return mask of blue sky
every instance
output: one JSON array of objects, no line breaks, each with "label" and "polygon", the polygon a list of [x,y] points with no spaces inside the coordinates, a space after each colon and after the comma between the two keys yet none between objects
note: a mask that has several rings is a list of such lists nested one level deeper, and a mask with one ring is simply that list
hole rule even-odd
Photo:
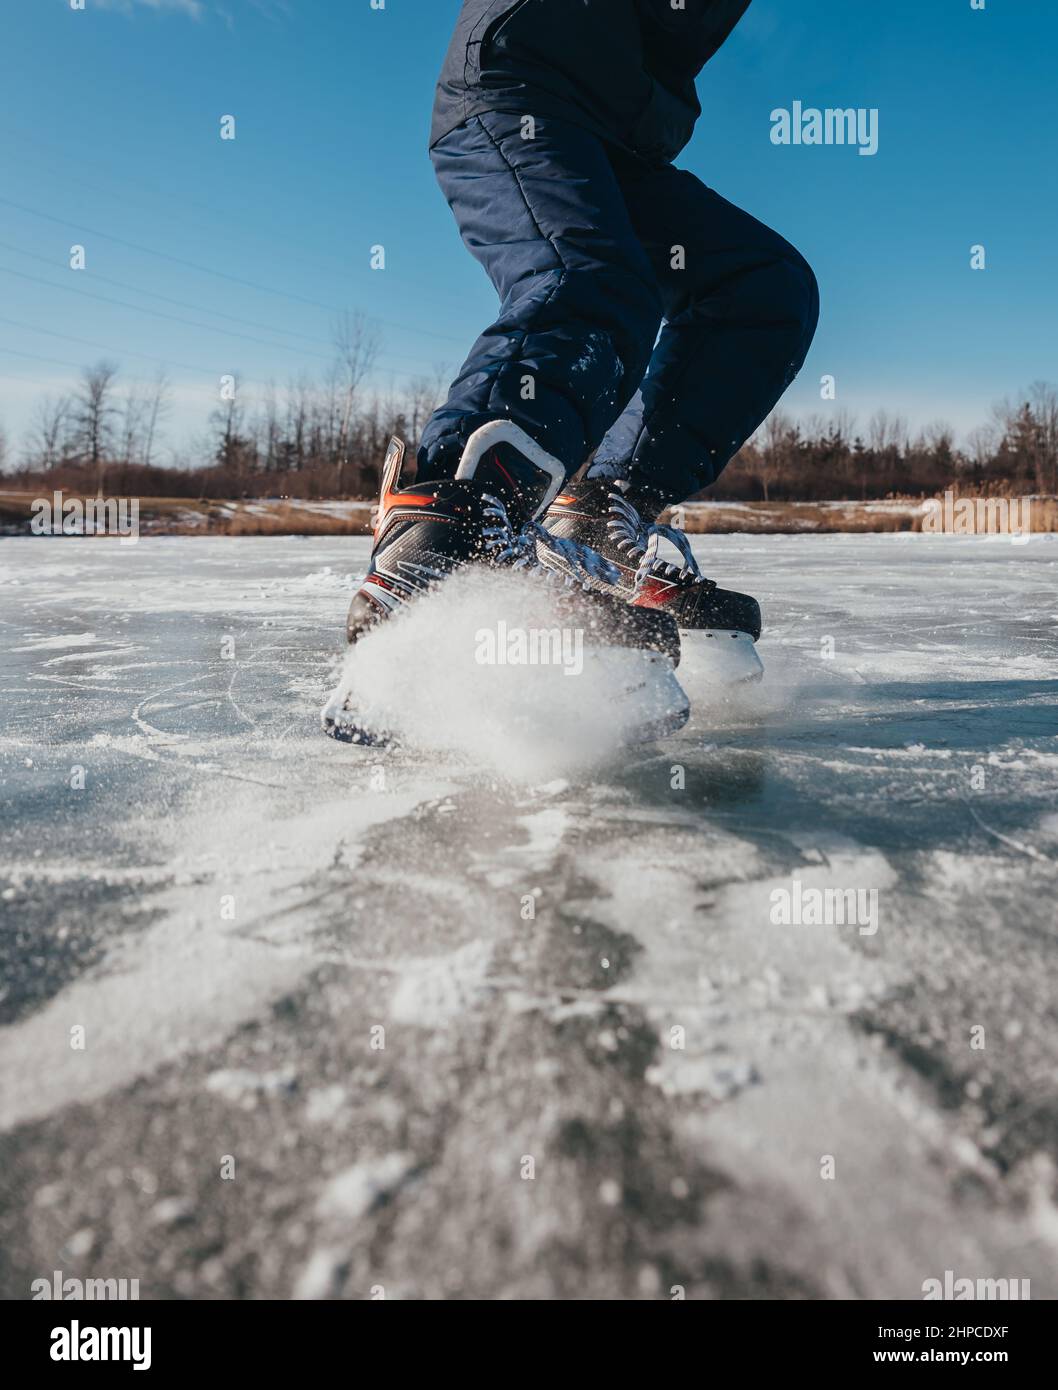
[{"label": "blue sky", "polygon": [[[176,396],[167,440],[178,447],[204,428],[222,373],[261,383],[325,371],[335,311],[359,308],[378,320],[384,340],[376,383],[384,391],[443,364],[453,369],[494,308],[493,291],[461,245],[425,151],[434,82],[459,6],[450,0],[267,0],[86,0],[83,12],[63,0],[0,0],[4,39],[0,62],[0,423],[15,444],[40,393],[69,389],[80,365],[105,356],[120,363],[123,376],[149,379],[164,362]],[[797,414],[845,409],[863,421],[878,407],[902,413],[915,425],[943,417],[962,432],[986,417],[991,402],[1041,378],[1058,381],[1058,281],[1053,246],[1058,200],[1053,150],[1058,9],[1053,0],[988,0],[982,12],[965,0],[755,0],[735,34],[698,82],[705,115],[681,164],[782,232],[812,261],[822,285],[823,315],[814,350],[785,404]],[[774,146],[769,113],[797,100],[807,105],[878,108],[880,147],[874,158],[843,147]],[[827,372],[837,379],[837,401],[820,401],[819,380]],[[67,268],[73,243],[86,246],[87,270]],[[986,246],[987,270],[970,270],[970,247]],[[236,116],[236,140],[219,140],[220,117]],[[386,246],[386,270],[370,269],[370,247]]]}]

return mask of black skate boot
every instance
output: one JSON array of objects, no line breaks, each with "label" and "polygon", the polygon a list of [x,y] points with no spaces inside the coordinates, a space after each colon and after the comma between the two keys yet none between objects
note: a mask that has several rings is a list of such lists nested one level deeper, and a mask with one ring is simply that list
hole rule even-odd
[{"label": "black skate boot", "polygon": [[[556,607],[568,619],[576,618],[600,645],[628,647],[660,654],[674,667],[679,659],[679,633],[675,621],[667,613],[632,609],[607,591],[620,579],[617,570],[582,543],[549,536],[536,520],[555,498],[564,480],[565,470],[512,422],[495,420],[477,429],[467,442],[455,477],[402,487],[399,482],[406,448],[400,439],[392,438],[384,465],[375,541],[368,572],[350,607],[346,624],[347,641],[355,643],[381,622],[465,565],[536,568],[538,544],[561,555],[561,575],[567,579],[566,592],[556,596]],[[321,714],[325,732],[344,742],[377,741],[356,723],[339,686]]]},{"label": "black skate boot", "polygon": [[[592,586],[622,599],[635,609],[669,614],[682,632],[694,632],[719,645],[712,649],[723,681],[759,680],[764,671],[754,648],[762,630],[759,603],[749,595],[724,589],[702,575],[686,535],[678,529],[643,520],[627,484],[608,479],[589,480],[564,486],[545,514],[544,526],[552,538],[589,546],[617,571],[616,580],[593,576]],[[559,548],[540,546],[538,555],[543,565],[561,568],[564,562]],[[658,555],[660,541],[668,541],[681,556],[677,564]]]},{"label": "black skate boot", "polygon": [[482,426],[469,439],[455,477],[401,488],[400,483],[406,445],[397,438],[391,439],[384,466],[374,544],[368,574],[351,603],[346,626],[347,639],[351,644],[379,621],[466,563],[490,561],[486,533],[491,523],[490,505],[498,502],[518,529],[553,501],[565,472],[518,428],[501,421]]}]

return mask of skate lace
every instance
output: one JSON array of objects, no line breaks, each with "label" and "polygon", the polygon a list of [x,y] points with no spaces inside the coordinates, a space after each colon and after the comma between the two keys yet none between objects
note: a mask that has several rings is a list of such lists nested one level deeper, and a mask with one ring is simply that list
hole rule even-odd
[{"label": "skate lace", "polygon": [[561,577],[557,572],[539,561],[537,550],[538,542],[562,560],[568,571],[565,577],[567,584],[578,580],[586,587],[593,579],[612,584],[620,582],[620,571],[596,551],[583,543],[554,536],[536,521],[530,521],[515,532],[503,501],[487,493],[483,498],[485,514],[490,523],[482,531],[483,540],[494,560],[514,568],[541,572],[549,578]]},{"label": "skate lace", "polygon": [[[657,523],[646,523],[636,508],[618,492],[611,492],[607,533],[619,550],[633,558],[638,558],[638,568],[634,580],[637,590],[652,575],[689,580],[716,588],[713,581],[705,579],[692,552],[689,539],[682,530]],[[658,550],[662,539],[669,541],[679,552],[683,561],[683,565],[673,564],[659,557]]]}]

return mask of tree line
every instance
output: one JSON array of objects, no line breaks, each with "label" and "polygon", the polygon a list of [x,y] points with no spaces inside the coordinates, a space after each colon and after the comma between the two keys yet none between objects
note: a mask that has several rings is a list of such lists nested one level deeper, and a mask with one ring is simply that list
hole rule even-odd
[{"label": "tree line", "polygon": [[[301,376],[280,389],[271,384],[253,394],[234,377],[227,378],[204,432],[183,450],[165,445],[165,428],[172,409],[172,386],[163,372],[149,382],[122,382],[116,365],[104,360],[84,369],[74,392],[40,400],[18,457],[6,451],[0,433],[0,469],[10,487],[100,495],[165,496],[217,499],[286,496],[297,498],[371,498],[377,492],[380,466],[390,434],[400,434],[413,448],[446,387],[446,369],[412,379],[402,391],[366,391],[380,349],[378,334],[361,314],[345,314],[334,327],[335,362],[321,382]],[[706,495],[716,499],[778,501],[932,496],[949,488],[1009,494],[1058,494],[1058,389],[1039,381],[1014,400],[1001,401],[960,446],[950,426],[940,422],[914,432],[900,416],[879,410],[862,425],[844,411],[797,420],[776,409]]]},{"label": "tree line", "polygon": [[1001,495],[1058,494],[1058,388],[1041,380],[1016,397],[993,404],[988,418],[971,431],[961,447],[950,426],[941,421],[913,432],[901,416],[879,409],[861,426],[843,410],[828,418],[817,415],[796,422],[780,409],[774,412],[734,460],[708,495],[723,500],[875,500],[893,496],[924,497],[936,495],[950,488]]}]

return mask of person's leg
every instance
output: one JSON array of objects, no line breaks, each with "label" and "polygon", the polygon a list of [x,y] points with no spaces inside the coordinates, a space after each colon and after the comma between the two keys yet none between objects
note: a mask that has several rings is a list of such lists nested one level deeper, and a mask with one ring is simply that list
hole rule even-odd
[{"label": "person's leg", "polygon": [[816,328],[820,303],[815,278],[805,259],[779,235],[708,188],[692,174],[669,167],[653,169],[621,161],[617,166],[621,187],[635,231],[648,254],[661,290],[666,322],[641,387],[596,454],[595,469],[629,477],[644,512],[683,500],[710,484],[773,408],[802,366]]},{"label": "person's leg", "polygon": [[452,477],[468,436],[484,422],[510,419],[564,466],[569,477],[580,467],[633,394],[646,367],[661,318],[660,294],[651,265],[633,227],[605,147],[592,134],[558,120],[537,121],[534,139],[524,139],[520,116],[487,112],[446,136],[432,151],[437,176],[469,250],[484,267],[502,300],[497,320],[477,339],[446,400],[426,426],[418,455],[419,478]]}]

